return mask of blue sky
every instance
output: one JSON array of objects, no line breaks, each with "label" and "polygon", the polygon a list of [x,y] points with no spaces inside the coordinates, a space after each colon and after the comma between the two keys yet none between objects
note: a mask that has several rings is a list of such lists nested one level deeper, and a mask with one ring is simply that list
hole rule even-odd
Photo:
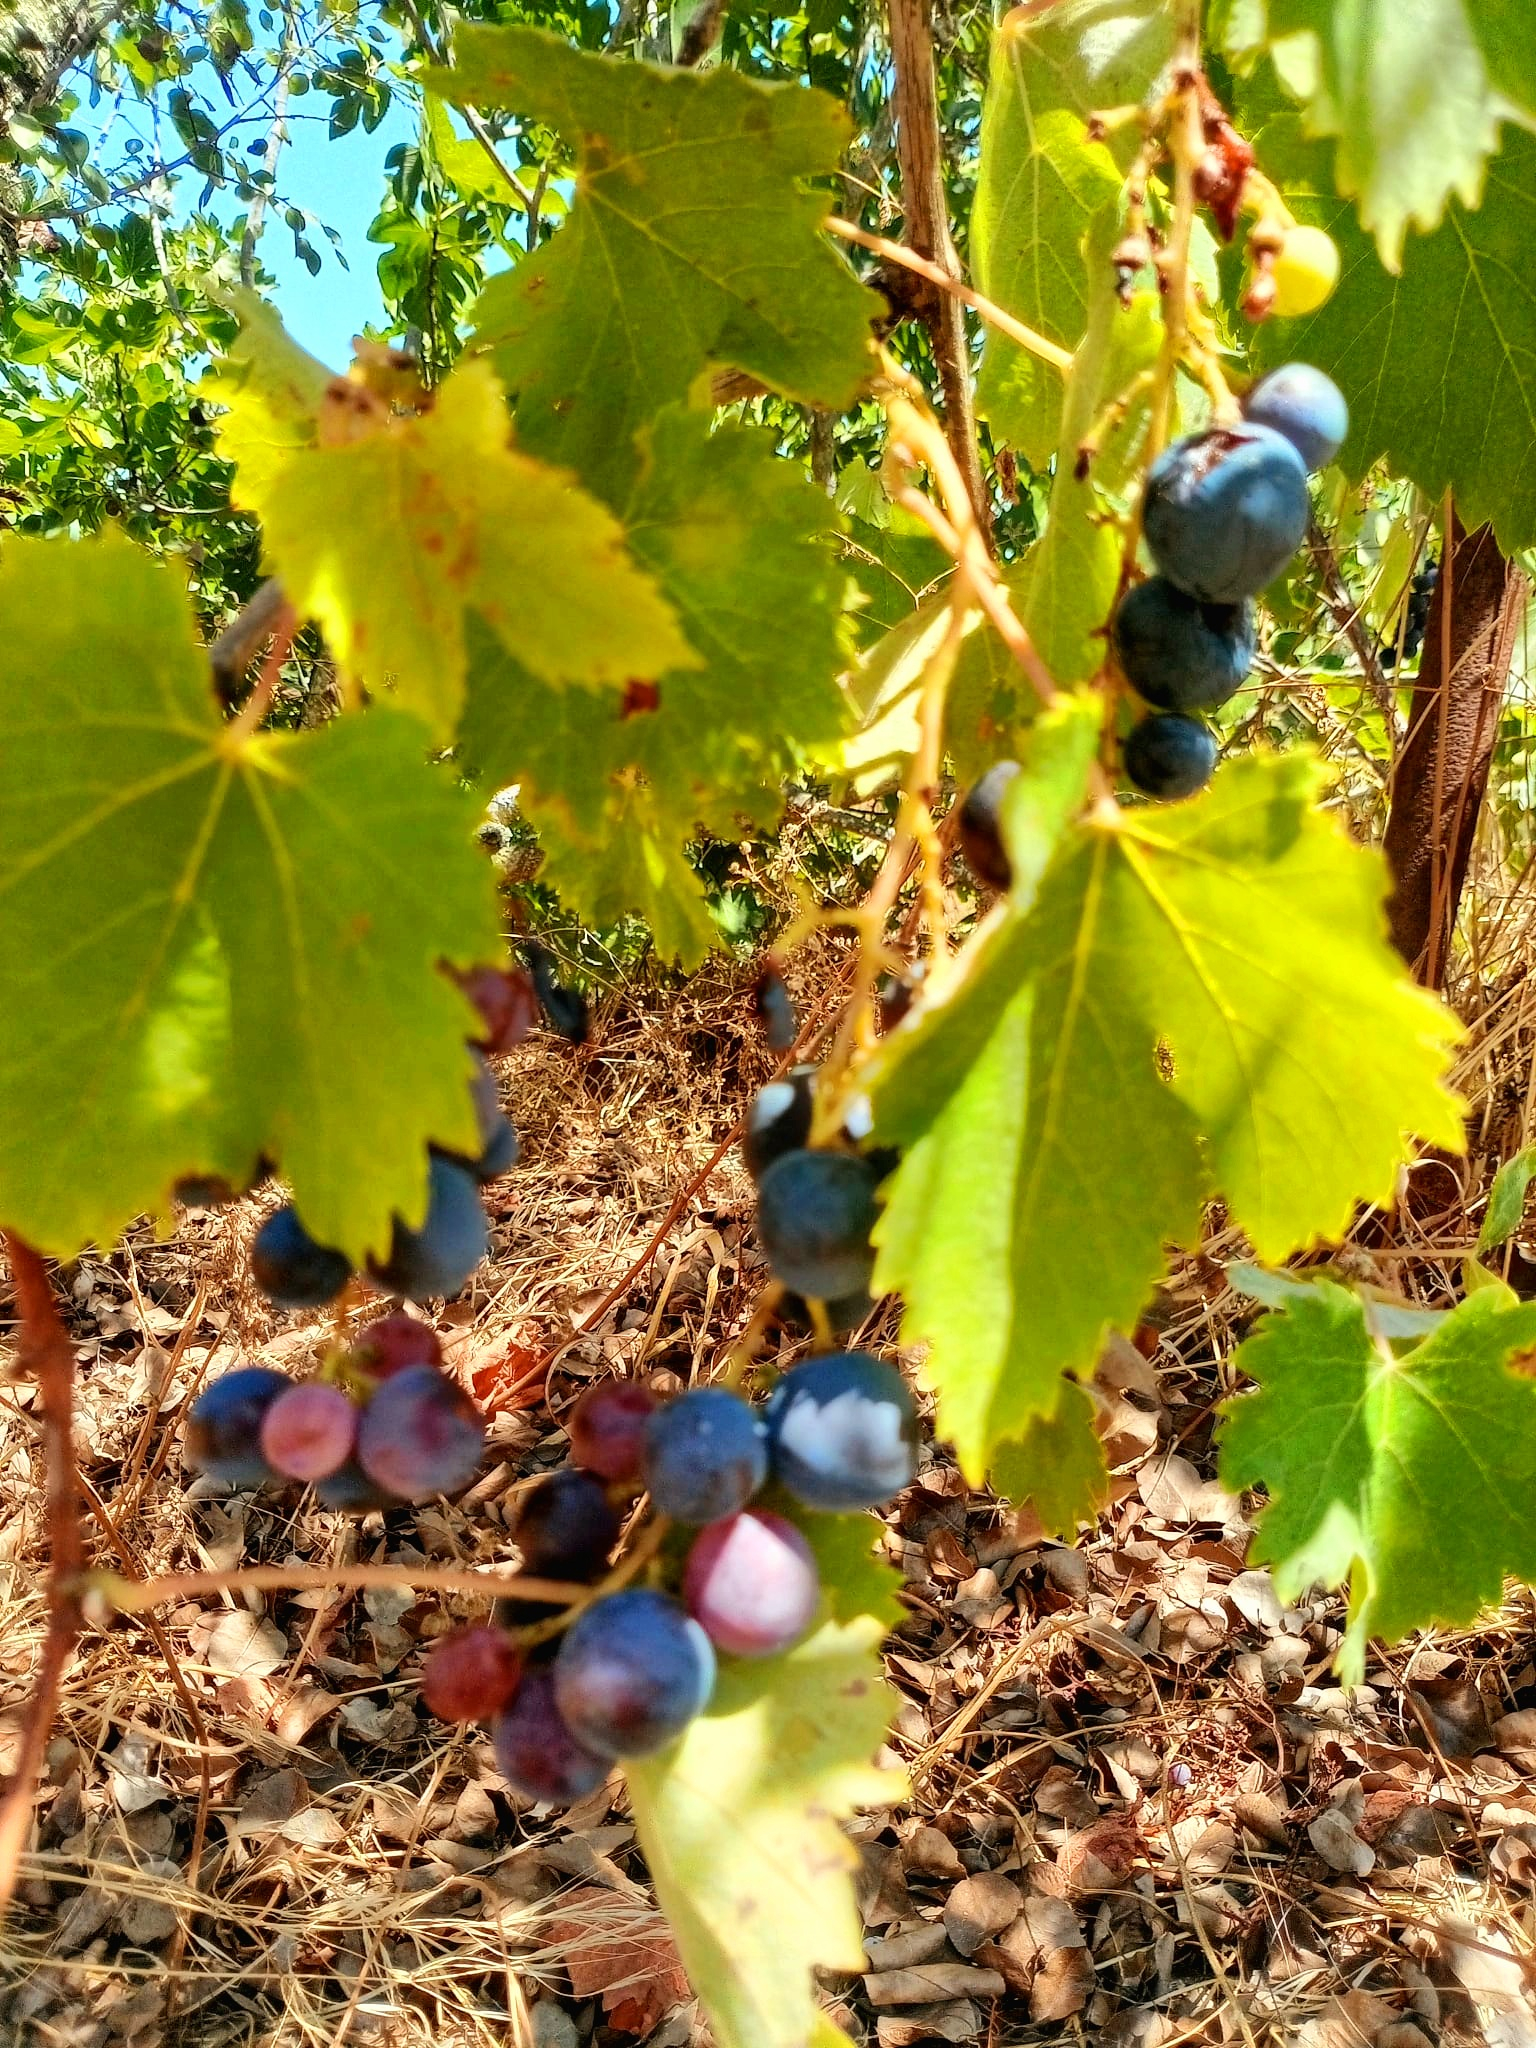
[{"label": "blue sky", "polygon": [[317,230],[308,237],[323,259],[316,277],[294,252],[293,235],[278,209],[269,214],[259,246],[260,262],[278,278],[273,296],[290,331],[305,348],[338,369],[350,359],[350,341],[368,322],[381,323],[385,312],[375,269],[380,250],[366,238],[385,192],[384,161],[392,146],[415,139],[415,112],[403,98],[394,98],[382,124],[370,135],[359,126],[346,135],[332,140],[326,124],[330,101],[316,92],[290,104],[289,136],[278,165],[278,184],[286,197],[338,233],[347,265],[344,269],[330,240]]}]

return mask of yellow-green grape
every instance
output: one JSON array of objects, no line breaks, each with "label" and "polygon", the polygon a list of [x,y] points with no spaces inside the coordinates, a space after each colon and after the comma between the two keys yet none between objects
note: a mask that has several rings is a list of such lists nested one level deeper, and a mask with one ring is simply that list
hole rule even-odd
[{"label": "yellow-green grape", "polygon": [[1290,228],[1274,258],[1271,273],[1276,290],[1272,311],[1280,317],[1298,317],[1315,311],[1330,297],[1338,281],[1341,266],[1338,249],[1327,233],[1315,227],[1300,225]]}]

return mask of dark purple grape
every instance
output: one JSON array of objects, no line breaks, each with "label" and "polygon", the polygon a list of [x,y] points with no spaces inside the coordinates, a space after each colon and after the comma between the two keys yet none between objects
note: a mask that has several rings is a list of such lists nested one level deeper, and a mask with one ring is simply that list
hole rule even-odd
[{"label": "dark purple grape", "polygon": [[396,1218],[389,1258],[381,1264],[369,1263],[369,1274],[380,1287],[417,1303],[438,1296],[457,1295],[489,1252],[489,1231],[473,1175],[458,1162],[434,1153],[430,1160],[428,1215],[419,1229],[410,1229]]},{"label": "dark purple grape", "polygon": [[548,1668],[527,1669],[507,1705],[493,1720],[491,1733],[498,1766],[510,1786],[525,1798],[567,1805],[599,1787],[611,1767],[609,1759],[582,1746],[563,1718],[556,1703],[553,1674]]},{"label": "dark purple grape", "polygon": [[273,1212],[259,1228],[251,1244],[250,1262],[253,1278],[272,1303],[279,1308],[296,1309],[324,1306],[341,1293],[351,1276],[351,1263],[341,1251],[320,1245],[304,1227],[291,1203]]},{"label": "dark purple grape", "polygon": [[1199,720],[1177,714],[1157,714],[1142,719],[1126,738],[1122,755],[1128,780],[1145,793],[1160,800],[1176,800],[1195,794],[1208,783],[1216,765],[1218,749],[1214,734]]},{"label": "dark purple grape", "polygon": [[491,1626],[462,1627],[435,1643],[424,1662],[420,1683],[421,1696],[429,1711],[443,1720],[464,1723],[487,1720],[500,1712],[512,1696],[522,1673],[522,1660],[511,1638],[501,1629]]},{"label": "dark purple grape", "polygon": [[606,1382],[585,1391],[573,1409],[568,1425],[571,1463],[611,1483],[638,1481],[646,1427],[658,1404],[651,1390],[635,1382]]},{"label": "dark purple grape", "polygon": [[601,1574],[620,1534],[620,1516],[609,1500],[603,1481],[588,1472],[566,1468],[539,1481],[524,1497],[513,1532],[523,1556],[523,1569],[531,1575],[555,1580],[584,1581]]},{"label": "dark purple grape", "polygon": [[763,1424],[747,1403],[723,1387],[691,1389],[656,1411],[647,1424],[641,1471],[657,1512],[687,1524],[703,1525],[739,1511],[764,1482],[769,1467]]},{"label": "dark purple grape", "polygon": [[1243,402],[1244,417],[1283,435],[1297,450],[1309,472],[1321,470],[1331,462],[1348,435],[1349,415],[1346,400],[1331,379],[1312,365],[1291,362],[1270,372],[1254,385]]},{"label": "dark purple grape", "polygon": [[625,1758],[647,1755],[669,1744],[706,1705],[714,1686],[715,1658],[706,1634],[674,1598],[649,1589],[628,1589],[599,1600],[579,1614],[562,1639],[554,1667],[555,1702],[576,1740],[599,1754]]},{"label": "dark purple grape", "polygon": [[876,1190],[880,1176],[868,1161],[855,1154],[832,1150],[806,1149],[785,1153],[768,1167],[759,1182],[758,1223],[761,1239],[775,1277],[788,1288],[809,1298],[830,1299],[851,1295],[867,1286],[874,1266],[870,1235],[877,1216]]},{"label": "dark purple grape", "polygon": [[1004,759],[992,765],[969,792],[960,807],[958,827],[960,841],[967,860],[977,878],[995,890],[1008,891],[1012,881],[1011,863],[1002,839],[1000,811],[1004,796],[1020,772],[1020,763]]},{"label": "dark purple grape", "polygon": [[799,1025],[794,1005],[781,972],[770,960],[760,971],[754,989],[754,1006],[768,1045],[773,1051],[786,1052],[793,1046],[798,1035]]},{"label": "dark purple grape", "polygon": [[772,1655],[788,1648],[805,1633],[815,1616],[821,1595],[815,1554],[803,1533],[781,1516],[757,1509],[708,1525],[694,1541],[684,1569],[683,1596],[686,1606],[719,1651],[749,1657]]},{"label": "dark purple grape", "polygon": [[584,1044],[588,1038],[590,1021],[588,1001],[583,994],[562,984],[556,977],[554,960],[547,950],[535,942],[529,942],[526,947],[530,970],[540,1005],[551,1028],[573,1044]]},{"label": "dark purple grape", "polygon": [[506,1053],[527,1036],[537,1015],[537,997],[530,977],[524,970],[480,966],[458,976],[461,988],[480,1012],[484,1026],[483,1035],[474,1042],[481,1051],[492,1055]]},{"label": "dark purple grape", "polygon": [[1186,713],[1217,708],[1237,690],[1250,672],[1257,648],[1255,609],[1252,605],[1207,605],[1189,596],[1163,577],[1154,575],[1137,586],[1122,601],[1113,623],[1114,646],[1125,675],[1144,700],[1160,709]]},{"label": "dark purple grape", "polygon": [[251,1487],[274,1481],[277,1476],[264,1458],[260,1443],[262,1419],[274,1401],[295,1384],[285,1375],[268,1367],[248,1366],[225,1373],[200,1394],[187,1413],[183,1451],[188,1462],[212,1477],[234,1486]]},{"label": "dark purple grape", "polygon": [[332,1475],[351,1459],[357,1436],[360,1413],[343,1389],[322,1380],[291,1384],[269,1404],[262,1419],[260,1440],[263,1457],[276,1473],[309,1483]]},{"label": "dark purple grape", "polygon": [[474,1178],[483,1185],[501,1178],[517,1164],[520,1156],[520,1146],[515,1127],[505,1114],[500,1114],[497,1123],[480,1156],[473,1165]]},{"label": "dark purple grape", "polygon": [[782,1077],[769,1082],[757,1091],[748,1109],[741,1148],[743,1161],[755,1181],[774,1160],[790,1151],[804,1149],[809,1139],[813,1122],[816,1068],[808,1064],[792,1068]]},{"label": "dark purple grape", "polygon": [[354,1339],[348,1355],[349,1362],[377,1383],[412,1366],[441,1364],[442,1346],[432,1326],[402,1311],[394,1311],[368,1324]]},{"label": "dark purple grape", "polygon": [[383,1381],[363,1412],[358,1434],[357,1459],[367,1475],[399,1500],[420,1501],[459,1491],[474,1477],[484,1453],[484,1424],[472,1401],[455,1384],[433,1368],[418,1365]]},{"label": "dark purple grape", "polygon": [[1237,603],[1255,595],[1280,574],[1304,538],[1310,514],[1306,469],[1292,442],[1267,427],[1245,423],[1215,428],[1176,442],[1160,456],[1149,471],[1144,509],[1145,538],[1158,569],[1182,590],[1206,603]]},{"label": "dark purple grape", "polygon": [[916,1470],[917,1434],[915,1404],[898,1370],[865,1352],[838,1352],[815,1357],[785,1374],[765,1405],[773,1476],[797,1499],[810,1508],[836,1512],[881,1507],[911,1482]]}]

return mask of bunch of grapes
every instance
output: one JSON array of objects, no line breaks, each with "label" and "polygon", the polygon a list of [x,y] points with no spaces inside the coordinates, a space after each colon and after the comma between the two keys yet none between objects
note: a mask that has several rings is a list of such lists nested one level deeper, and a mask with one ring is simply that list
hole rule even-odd
[{"label": "bunch of grapes", "polygon": [[435,1646],[422,1673],[423,1698],[444,1719],[489,1721],[499,1765],[508,1782],[532,1799],[568,1802],[599,1785],[614,1760],[645,1756],[667,1746],[710,1701],[719,1655],[755,1658],[783,1652],[808,1631],[821,1601],[812,1545],[785,1509],[843,1511],[882,1506],[912,1480],[916,1461],[916,1415],[911,1397],[895,1367],[864,1352],[832,1352],[787,1371],[761,1409],[721,1386],[692,1388],[664,1405],[638,1384],[606,1384],[583,1395],[570,1420],[570,1465],[531,1489],[515,1529],[526,1571],[537,1578],[581,1586],[603,1577],[618,1542],[623,1511],[642,1489],[671,1527],[651,1579],[590,1599],[553,1640],[542,1640],[533,1601],[503,1601],[495,1623],[459,1630]]},{"label": "bunch of grapes", "polygon": [[473,1479],[483,1458],[485,1431],[476,1406],[443,1371],[440,1342],[430,1327],[399,1310],[369,1325],[350,1346],[333,1353],[314,1377],[299,1381],[260,1365],[237,1368],[211,1384],[191,1406],[186,1424],[185,1451],[188,1462],[217,1480],[244,1487],[302,1482],[313,1486],[318,1503],[331,1509],[356,1513],[458,1492]]},{"label": "bunch of grapes", "polygon": [[[502,1109],[487,1055],[507,1051],[531,1029],[537,1001],[534,981],[526,971],[481,967],[462,977],[461,986],[480,1012],[484,1029],[469,1047],[472,1066],[469,1084],[477,1121],[479,1150],[469,1157],[433,1147],[430,1154],[428,1208],[421,1226],[413,1230],[396,1217],[388,1257],[369,1263],[368,1277],[383,1290],[416,1303],[457,1294],[489,1252],[489,1230],[478,1189],[508,1172],[520,1156],[516,1130]],[[315,1241],[291,1202],[275,1210],[256,1231],[249,1256],[253,1278],[276,1307],[288,1309],[316,1308],[335,1300],[352,1278],[352,1264],[343,1252]]]}]

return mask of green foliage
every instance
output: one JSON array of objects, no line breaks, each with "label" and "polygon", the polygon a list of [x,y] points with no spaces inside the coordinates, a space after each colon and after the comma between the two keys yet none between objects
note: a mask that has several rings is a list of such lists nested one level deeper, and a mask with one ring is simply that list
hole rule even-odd
[{"label": "green foliage", "polygon": [[1263,1486],[1271,1501],[1259,1518],[1251,1557],[1272,1565],[1281,1598],[1294,1598],[1314,1582],[1349,1586],[1350,1621],[1338,1662],[1347,1681],[1360,1682],[1368,1638],[1394,1640],[1429,1623],[1465,1624],[1499,1595],[1505,1574],[1536,1579],[1536,1380],[1508,1369],[1512,1358],[1536,1345],[1536,1306],[1517,1304],[1507,1288],[1476,1291],[1423,1338],[1393,1341],[1372,1328],[1367,1305],[1334,1283],[1292,1288],[1241,1348],[1234,1363],[1258,1385],[1223,1410],[1221,1477],[1233,1490]]},{"label": "green foliage", "polygon": [[730,364],[803,401],[841,408],[869,367],[868,328],[880,306],[815,231],[828,211],[827,195],[803,190],[804,180],[835,170],[846,129],[836,102],[800,89],[762,86],[728,70],[673,74],[590,55],[531,28],[461,30],[455,71],[432,74],[434,90],[478,106],[508,108],[548,123],[580,149],[576,203],[566,228],[536,257],[487,285],[476,316],[477,337],[518,399],[520,435],[529,450],[570,465],[590,480],[625,472],[624,453],[642,424],[668,402],[683,398],[696,374],[711,362]]},{"label": "green foliage", "polygon": [[885,1733],[894,1701],[881,1676],[879,1648],[894,1573],[869,1561],[866,1519],[863,1549],[847,1540],[853,1517],[807,1520],[834,1614],[785,1656],[759,1662],[726,1661],[712,1704],[669,1752],[626,1768],[633,1815],[659,1897],[717,2038],[735,2048],[804,2048],[817,2020],[812,1968],[858,1971],[863,1965],[863,1935],[848,1876],[857,1858],[835,1823],[855,1808],[898,1798],[903,1780],[869,1762]]},{"label": "green foliage", "polygon": [[1054,1414],[1033,1416],[1021,1437],[998,1444],[992,1454],[987,1481],[995,1492],[1014,1503],[1031,1505],[1046,1533],[1070,1541],[1081,1524],[1095,1519],[1107,1490],[1108,1470],[1102,1445],[1093,1427],[1094,1404],[1088,1391],[1069,1379],[1062,1384]]},{"label": "green foliage", "polygon": [[1404,976],[1382,933],[1383,866],[1312,805],[1318,774],[1303,756],[1234,760],[1201,799],[1175,807],[1099,812],[1066,827],[1087,766],[1080,737],[1074,754],[1047,760],[1038,795],[1021,776],[1007,814],[1015,871],[1034,876],[1051,835],[1031,814],[1043,815],[1061,836],[1037,891],[1016,892],[965,956],[964,967],[885,1044],[870,1075],[879,1135],[907,1149],[888,1187],[877,1282],[904,1295],[909,1335],[928,1342],[941,1422],[969,1472],[982,1476],[994,1444],[1055,1410],[1062,1371],[1090,1372],[1105,1328],[1130,1329],[1163,1268],[1165,1242],[1193,1243],[1205,1195],[1217,1192],[1266,1258],[1343,1230],[1356,1200],[1389,1201],[1409,1131],[1454,1148],[1462,1142],[1457,1107],[1442,1080],[1453,1020]]},{"label": "green foliage", "polygon": [[[981,138],[981,166],[970,230],[979,289],[1048,339],[1074,349],[1089,326],[1089,294],[1080,254],[1097,215],[1117,209],[1124,166],[1108,143],[1088,140],[1087,116],[1142,101],[1172,55],[1173,15],[1159,0],[1066,0],[1042,13],[1009,21],[996,35]],[[976,402],[999,438],[1013,445],[1038,469],[1055,451],[1061,410],[1059,373],[999,333],[988,339]]]},{"label": "green foliage", "polygon": [[231,407],[220,427],[221,446],[235,465],[235,498],[260,515],[270,561],[298,613],[319,619],[346,685],[390,693],[447,741],[456,727],[465,674],[464,613],[471,606],[545,685],[621,683],[627,676],[690,666],[695,659],[668,606],[625,554],[622,532],[610,513],[563,476],[513,449],[502,393],[487,364],[464,363],[429,398],[397,371],[382,371],[405,388],[381,390],[368,376],[339,380],[295,347],[267,309],[253,302],[219,388]]},{"label": "green foliage", "polygon": [[674,408],[655,421],[624,519],[631,547],[676,610],[699,665],[662,673],[654,695],[606,704],[544,685],[487,634],[475,639],[461,742],[466,762],[491,787],[515,780],[547,849],[547,877],[586,920],[603,924],[636,909],[651,923],[660,954],[694,964],[713,940],[713,927],[683,849],[702,828],[739,838],[742,820],[773,823],[781,806],[780,784],[803,748],[833,748],[846,716],[836,681],[843,580],[827,542],[836,519],[830,503],[801,473],[773,456],[771,438],[755,428],[723,427],[711,434],[707,416]]},{"label": "green foliage", "polygon": [[1527,1192],[1536,1167],[1536,1147],[1526,1147],[1501,1166],[1495,1176],[1477,1243],[1478,1253],[1484,1253],[1497,1249],[1513,1236],[1522,1223]]},{"label": "green foliage", "polygon": [[222,723],[177,575],[115,536],[73,545],[11,540],[0,565],[0,732],[0,944],[11,966],[6,1059],[0,1066],[0,1216],[40,1247],[62,1258],[113,1239],[142,1210],[167,1211],[172,1183],[183,1174],[208,1171],[242,1184],[262,1152],[280,1161],[309,1227],[356,1258],[388,1245],[392,1212],[418,1220],[424,1206],[428,1139],[471,1150],[474,1133],[463,1035],[473,1013],[436,966],[494,958],[500,949],[489,871],[469,839],[473,812],[443,774],[426,772],[427,729],[403,713],[382,709],[314,733],[237,737]]},{"label": "green foliage", "polygon": [[1511,129],[1503,153],[1488,167],[1483,205],[1473,213],[1452,202],[1444,225],[1430,237],[1408,239],[1397,277],[1382,268],[1348,208],[1328,188],[1324,151],[1303,139],[1298,118],[1273,121],[1259,135],[1259,148],[1298,216],[1324,226],[1340,245],[1344,273],[1335,294],[1315,316],[1261,329],[1259,352],[1263,364],[1295,358],[1315,363],[1336,379],[1350,404],[1351,429],[1340,459],[1351,478],[1361,478],[1381,456],[1433,498],[1452,488],[1468,526],[1490,521],[1507,554],[1536,542],[1536,467],[1528,459],[1536,425],[1536,303],[1529,284],[1528,254],[1536,228],[1536,136]]},{"label": "green foliage", "polygon": [[[1453,195],[1468,209],[1478,204],[1485,166],[1497,147],[1502,109],[1493,87],[1529,89],[1529,20],[1517,31],[1507,0],[1303,0],[1228,0],[1225,41],[1228,54],[1245,66],[1267,49],[1283,82],[1306,109],[1308,133],[1337,139],[1333,181],[1340,194],[1357,202],[1362,227],[1376,238],[1384,265],[1397,270],[1408,228],[1435,229]],[[1495,58],[1496,78],[1491,80],[1483,48]]]}]

